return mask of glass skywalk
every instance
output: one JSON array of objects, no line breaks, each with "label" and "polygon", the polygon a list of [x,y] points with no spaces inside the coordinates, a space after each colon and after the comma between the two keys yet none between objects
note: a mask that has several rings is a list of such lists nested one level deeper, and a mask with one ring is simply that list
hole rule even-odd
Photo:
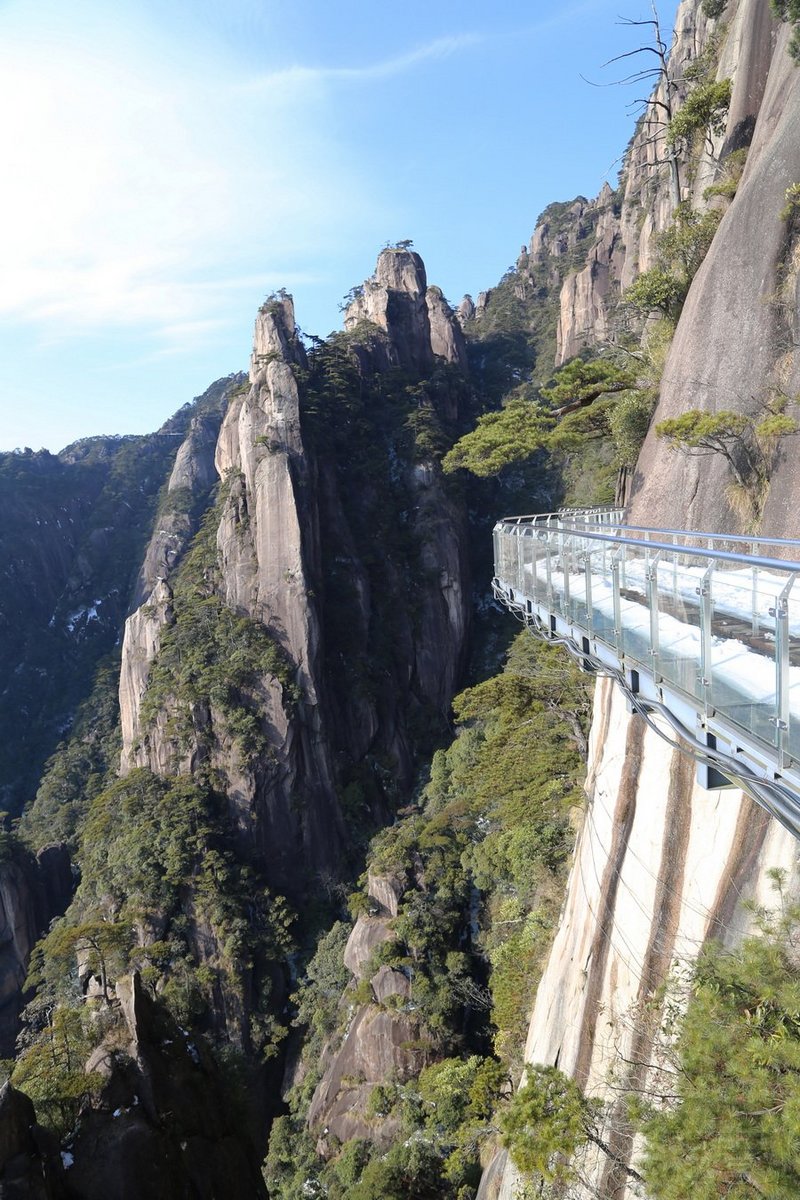
[{"label": "glass skywalk", "polygon": [[751,773],[760,786],[748,789],[764,804],[764,784],[779,797],[777,816],[800,836],[800,560],[800,542],[624,526],[621,510],[584,510],[504,519],[495,526],[495,595],[545,636],[563,640],[584,665],[614,674],[638,704],[662,709],[688,741],[715,751],[709,757],[746,785]]}]

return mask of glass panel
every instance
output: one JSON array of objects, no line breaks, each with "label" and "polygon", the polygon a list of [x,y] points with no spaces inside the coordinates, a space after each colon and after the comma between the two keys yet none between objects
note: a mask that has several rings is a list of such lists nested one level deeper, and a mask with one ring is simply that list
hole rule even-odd
[{"label": "glass panel", "polygon": [[545,547],[537,533],[531,539],[530,551],[531,559],[531,577],[532,597],[540,602],[544,602],[546,597],[546,580]]},{"label": "glass panel", "polygon": [[513,538],[508,527],[502,527],[498,533],[499,553],[499,559],[497,565],[497,574],[504,583],[512,585],[515,579],[515,573],[513,567],[513,559],[516,548]]},{"label": "glass panel", "polygon": [[565,564],[563,551],[565,542],[569,540],[568,535],[555,529],[551,534],[549,539],[552,595],[552,611],[567,618],[568,614],[565,593]]},{"label": "glass panel", "polygon": [[[589,565],[592,617],[592,634],[612,648],[616,646],[614,611],[613,575],[611,568],[611,556],[616,548],[609,543],[599,543],[586,539],[582,539],[586,549],[584,559]],[[586,582],[582,592],[586,594]]]},{"label": "glass panel", "polygon": [[642,546],[625,546],[619,573],[620,589],[621,649],[627,657],[651,670],[650,641],[650,627],[647,577],[649,561],[653,555],[643,543]]},{"label": "glass panel", "polygon": [[656,566],[658,598],[658,653],[656,657],[656,669],[663,679],[691,696],[702,699],[705,693],[700,683],[701,665],[700,600],[699,590],[706,564],[692,557],[669,551],[663,553]]},{"label": "glass panel", "polygon": [[712,600],[712,683],[709,700],[720,714],[770,744],[776,744],[777,730],[775,719],[777,715],[776,632],[775,610],[787,577],[765,574],[743,564],[733,564],[715,572]]},{"label": "glass panel", "polygon": [[588,629],[589,625],[588,611],[586,601],[586,584],[583,548],[587,540],[577,537],[572,539],[572,544],[567,560],[570,596],[569,613],[571,622],[584,630]]},{"label": "glass panel", "polygon": [[519,541],[519,561],[518,586],[525,596],[530,597],[534,595],[535,572],[534,568],[535,540],[532,530],[524,525],[520,528]]}]

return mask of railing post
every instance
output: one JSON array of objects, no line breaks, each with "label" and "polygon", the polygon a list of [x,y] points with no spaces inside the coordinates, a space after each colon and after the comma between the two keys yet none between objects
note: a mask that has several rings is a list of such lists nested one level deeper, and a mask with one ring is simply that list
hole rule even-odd
[{"label": "railing post", "polygon": [[548,611],[551,616],[554,612],[553,599],[552,574],[551,549],[551,536],[548,529],[545,542],[546,587],[546,594]]},{"label": "railing post", "polygon": [[620,587],[620,561],[624,561],[625,548],[621,547],[612,554],[611,570],[612,574],[612,594],[615,648],[618,653],[622,652],[621,606]]},{"label": "railing post", "polygon": [[571,620],[569,562],[567,544],[569,535],[563,530],[561,532],[561,555],[562,571],[564,582],[563,592],[564,600],[564,613],[567,618]]},{"label": "railing post", "polygon": [[584,558],[587,625],[588,632],[591,637],[594,629],[593,615],[592,592],[592,574],[591,551],[587,551]]},{"label": "railing post", "polygon": [[676,610],[678,610],[678,552],[677,546],[672,556],[673,566],[673,598]]},{"label": "railing post", "polygon": [[774,610],[775,624],[776,686],[776,712],[773,722],[776,727],[776,743],[778,750],[780,767],[785,766],[788,753],[790,718],[790,666],[789,595],[797,578],[796,574],[792,574],[777,599]]},{"label": "railing post", "polygon": [[711,629],[713,608],[712,585],[712,579],[714,568],[713,564],[705,570],[701,582],[701,586],[696,589],[700,596],[701,661],[699,682],[703,690],[703,700],[707,712],[709,705],[709,698],[712,682],[713,667],[712,662]]},{"label": "railing post", "polygon": [[[752,576],[751,607],[752,631],[753,635],[758,635],[759,631],[758,602],[758,583],[759,569],[752,566],[751,571]],[[755,558],[758,553],[758,543],[753,541],[752,548],[752,553]]]},{"label": "railing post", "polygon": [[658,565],[661,555],[659,551],[647,564],[646,573],[650,629],[650,643],[649,652],[653,662],[654,682],[658,681],[659,627],[658,572]]}]

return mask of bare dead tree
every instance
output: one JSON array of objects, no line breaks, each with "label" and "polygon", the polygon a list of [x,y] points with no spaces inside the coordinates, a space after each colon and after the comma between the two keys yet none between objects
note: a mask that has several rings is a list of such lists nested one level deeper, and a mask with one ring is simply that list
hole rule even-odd
[{"label": "bare dead tree", "polygon": [[672,206],[677,209],[682,197],[681,175],[677,147],[667,142],[666,131],[674,115],[678,89],[678,80],[670,65],[670,48],[664,40],[656,5],[652,0],[652,18],[641,20],[620,17],[618,24],[632,28],[650,28],[652,37],[645,44],[610,59],[602,64],[602,68],[642,55],[653,55],[655,62],[609,83],[599,83],[586,79],[591,86],[601,87],[618,86],[649,81],[653,88],[650,97],[633,100],[630,106],[633,111],[639,110],[644,134],[641,144],[656,147],[663,156],[655,159],[656,164],[666,164],[669,169]]}]

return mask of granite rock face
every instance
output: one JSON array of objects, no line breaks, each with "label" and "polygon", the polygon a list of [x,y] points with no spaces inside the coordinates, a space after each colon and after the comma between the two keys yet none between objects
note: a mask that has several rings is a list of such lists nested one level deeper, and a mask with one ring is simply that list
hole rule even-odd
[{"label": "granite rock face", "polygon": [[22,1003],[22,994],[32,950],[55,916],[61,915],[69,904],[74,887],[68,851],[62,844],[44,847],[37,857],[26,853],[17,853],[0,864],[0,1054],[7,1059],[13,1057]]},{"label": "granite rock face", "polygon": [[[326,1157],[330,1135],[341,1141],[356,1137],[366,1138],[378,1145],[389,1144],[399,1131],[392,1119],[377,1122],[367,1117],[369,1101],[375,1086],[390,1080],[401,1082],[415,1076],[427,1061],[430,1047],[413,1005],[413,980],[410,972],[384,964],[372,973],[373,954],[380,946],[393,941],[392,922],[405,889],[402,882],[392,877],[369,875],[368,896],[376,911],[374,916],[359,915],[344,951],[344,962],[356,982],[369,978],[373,1001],[354,1007],[345,1033],[339,1045],[328,1044],[323,1059],[323,1075],[314,1093],[307,1117],[308,1128],[319,1136],[318,1150]],[[351,1002],[348,989],[340,1001],[344,1006]]]},{"label": "granite rock face", "polygon": [[0,1195],[9,1200],[67,1200],[66,1176],[56,1140],[36,1123],[34,1107],[28,1097],[15,1089],[7,1082],[0,1090]]},{"label": "granite rock face", "polygon": [[[781,218],[786,188],[800,176],[800,77],[786,50],[789,29],[782,28],[775,48],[742,181],[690,290],[665,369],[654,425],[691,407],[713,412],[724,409],[753,414],[774,394],[795,395],[800,385],[800,365],[796,352],[798,256],[796,241]],[[677,458],[651,429],[637,465],[631,515],[638,521],[645,512],[652,524],[666,524],[667,511],[680,514],[685,527],[738,530],[738,518],[724,497],[729,478],[727,465],[718,454],[702,459]],[[800,486],[791,439],[786,440],[775,461],[761,531],[768,536],[797,536],[797,514]],[[758,92],[770,31],[756,5],[742,6],[743,48],[748,50],[749,71],[741,78],[749,93]],[[668,479],[671,496],[668,506],[663,491]]]},{"label": "granite rock face", "polygon": [[192,418],[186,436],[179,446],[167,484],[166,497],[148,546],[134,593],[132,608],[137,609],[147,601],[159,581],[167,579],[197,528],[197,515],[201,511],[218,479],[214,464],[214,455],[223,414],[232,393],[244,383],[244,375],[235,375],[212,386],[201,399],[199,410]]},{"label": "granite rock face", "polygon": [[[231,386],[214,453],[215,475],[222,485],[217,513],[218,593],[233,613],[248,617],[268,632],[285,658],[297,700],[270,674],[255,682],[253,699],[269,752],[245,761],[212,703],[191,713],[198,744],[177,744],[170,734],[169,701],[144,730],[141,725],[141,705],[164,627],[173,620],[169,583],[179,558],[157,530],[142,577],[159,576],[151,592],[126,623],[120,693],[123,731],[123,769],[143,765],[158,773],[188,772],[204,761],[222,781],[242,842],[275,887],[297,893],[309,877],[336,875],[346,837],[338,796],[343,772],[365,771],[378,780],[377,761],[390,761],[400,790],[410,785],[412,758],[409,718],[423,707],[444,720],[461,668],[468,626],[469,580],[465,513],[447,492],[434,462],[396,446],[388,447],[390,483],[404,499],[396,520],[407,523],[418,561],[411,581],[407,567],[389,552],[376,571],[371,513],[381,501],[372,488],[351,490],[345,465],[310,443],[302,389],[309,365],[296,327],[292,299],[284,292],[266,302],[257,315],[248,385]],[[420,392],[419,404],[446,423],[458,418],[458,387],[446,387],[428,395],[425,381],[438,364],[463,372],[466,360],[463,332],[438,288],[428,287],[422,259],[408,249],[382,251],[375,271],[345,316],[348,354],[365,381],[399,369]],[[415,605],[392,605],[394,651],[385,683],[378,689],[349,686],[336,655],[342,614],[330,580],[341,574],[349,594],[347,621],[367,661],[380,632],[377,615],[389,594],[403,597],[413,588]],[[176,487],[208,493],[210,429],[207,423],[191,431],[173,472]]]},{"label": "granite rock face", "polygon": [[256,1153],[246,1131],[246,1120],[231,1108],[220,1073],[200,1040],[195,1042],[143,991],[137,974],[117,980],[116,994],[120,1020],[86,1065],[102,1079],[98,1103],[82,1117],[70,1145],[69,1169],[65,1172],[69,1196],[92,1200],[123,1195],[130,1200],[172,1200],[177,1196],[199,1196],[221,1200],[235,1194],[257,1199],[266,1196]]},{"label": "granite rock face", "polygon": [[346,310],[344,324],[346,330],[354,330],[362,322],[368,322],[388,335],[388,356],[390,364],[425,372],[432,368],[437,357],[462,367],[466,365],[466,349],[459,322],[438,287],[428,287],[424,264],[420,256],[413,251],[398,249],[384,249],[379,256],[375,272]]},{"label": "granite rock face", "polygon": [[[626,1130],[620,1087],[642,1088],[656,1033],[651,1020],[642,1020],[643,1005],[651,1001],[675,964],[687,967],[710,936],[732,946],[752,929],[752,905],[770,907],[776,899],[766,871],[772,868],[784,869],[791,888],[798,886],[796,840],[737,790],[705,790],[696,785],[693,760],[627,713],[625,698],[612,680],[598,681],[587,778],[588,811],[577,844],[561,922],[538,989],[525,1050],[526,1062],[557,1066],[578,1081],[586,1093],[608,1104],[602,1136],[622,1162],[635,1163],[635,1142]],[[590,1147],[579,1163],[583,1183],[576,1196],[631,1197],[640,1193],[613,1170],[609,1158]],[[483,1196],[511,1200],[519,1178],[510,1162],[500,1162],[486,1175]]]},{"label": "granite rock face", "polygon": [[[594,201],[579,197],[571,203],[548,206],[516,264],[520,286],[543,287],[559,291],[555,365],[564,363],[585,348],[601,346],[614,339],[614,313],[621,296],[640,272],[654,266],[656,236],[671,223],[678,200],[688,200],[696,210],[722,203],[705,196],[706,189],[719,180],[725,158],[733,150],[746,149],[751,142],[775,48],[776,26],[767,5],[747,0],[730,0],[721,19],[709,19],[694,0],[682,0],[676,13],[674,38],[669,58],[670,86],[669,103],[677,112],[691,85],[684,71],[709,49],[715,51],[716,79],[732,79],[733,90],[726,128],[690,167],[678,158],[674,174],[669,168],[664,126],[644,125],[638,128],[624,157],[618,191],[605,184]],[[666,104],[665,84],[661,80],[653,96],[655,107]],[[650,111],[666,112],[662,106]]]}]

